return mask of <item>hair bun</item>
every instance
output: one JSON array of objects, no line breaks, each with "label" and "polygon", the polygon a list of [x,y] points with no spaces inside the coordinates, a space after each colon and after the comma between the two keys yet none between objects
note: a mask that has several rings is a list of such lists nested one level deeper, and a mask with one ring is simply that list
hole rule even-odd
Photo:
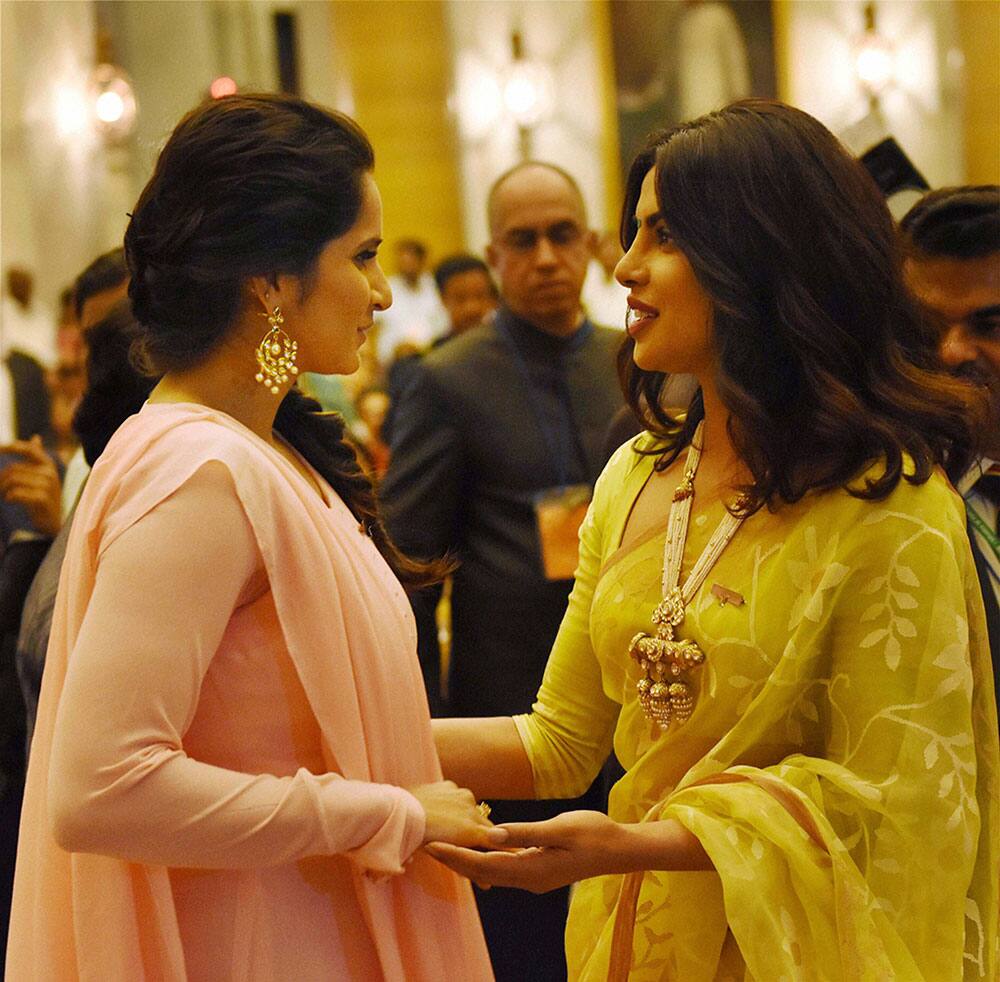
[{"label": "hair bun", "polygon": [[362,201],[362,175],[374,165],[371,147],[362,131],[349,118],[311,106],[292,96],[244,95],[203,103],[180,121],[161,152],[153,174],[135,206],[124,238],[135,314],[143,326],[148,356],[164,372],[190,368],[216,349],[241,316],[248,278],[286,274],[307,279],[325,243],[347,231],[356,220]]}]

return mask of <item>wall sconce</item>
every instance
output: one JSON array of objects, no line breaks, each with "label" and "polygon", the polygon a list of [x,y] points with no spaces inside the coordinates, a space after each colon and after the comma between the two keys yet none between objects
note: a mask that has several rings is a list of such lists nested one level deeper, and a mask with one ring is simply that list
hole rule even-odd
[{"label": "wall sconce", "polygon": [[893,46],[886,38],[879,34],[876,28],[874,3],[868,2],[864,8],[865,30],[856,42],[855,51],[855,69],[859,82],[867,94],[873,107],[877,104],[879,97],[895,79],[895,54]]},{"label": "wall sconce", "polygon": [[511,34],[512,61],[506,69],[500,70],[473,54],[463,53],[457,66],[455,91],[448,103],[457,114],[462,132],[467,139],[477,141],[488,137],[505,118],[517,126],[520,157],[525,160],[531,157],[531,129],[552,114],[555,102],[552,74],[546,65],[524,58],[520,32]]},{"label": "wall sconce", "polygon": [[517,124],[519,137],[519,148],[522,159],[531,158],[531,129],[550,114],[554,103],[553,94],[553,83],[551,73],[545,65],[526,59],[523,53],[522,39],[519,32],[513,32],[511,38],[512,64],[503,87],[503,99],[504,107]]},{"label": "wall sconce", "polygon": [[53,93],[52,113],[56,132],[64,139],[80,138],[87,130],[90,122],[90,108],[86,97],[80,86],[63,84],[58,86]]},{"label": "wall sconce", "polygon": [[137,105],[131,81],[125,72],[115,64],[105,63],[97,66],[90,78],[88,85],[89,98],[92,108],[95,128],[108,144],[122,142],[131,132],[135,123],[137,112]]}]

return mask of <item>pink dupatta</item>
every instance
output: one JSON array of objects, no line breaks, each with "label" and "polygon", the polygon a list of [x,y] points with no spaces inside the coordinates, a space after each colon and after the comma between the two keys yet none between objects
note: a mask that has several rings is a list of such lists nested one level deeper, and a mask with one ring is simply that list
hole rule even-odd
[{"label": "pink dupatta", "polygon": [[[441,779],[415,647],[415,629],[401,587],[339,497],[325,504],[283,457],[229,416],[195,405],[155,405],[126,421],[94,468],[76,513],[61,574],[25,794],[7,967],[10,979],[185,980],[186,973],[167,869],[99,855],[66,852],[55,843],[49,823],[47,785],[52,736],[67,667],[93,589],[99,557],[115,538],[177,489],[208,461],[220,461],[230,470],[238,497],[256,536],[289,653],[321,731],[328,769],[350,779],[408,786]],[[492,978],[470,887],[419,851],[400,876],[356,877],[359,906],[365,910],[385,979]],[[387,825],[361,849],[367,867],[399,869],[401,830]]]}]

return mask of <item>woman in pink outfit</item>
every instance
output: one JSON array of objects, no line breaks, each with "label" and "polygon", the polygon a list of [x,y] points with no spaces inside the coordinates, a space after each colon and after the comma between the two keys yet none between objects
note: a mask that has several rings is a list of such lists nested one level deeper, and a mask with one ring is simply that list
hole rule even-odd
[{"label": "woman in pink outfit", "polygon": [[489,979],[491,974],[469,886],[420,849],[431,840],[482,847],[503,839],[476,807],[472,794],[441,780],[416,653],[416,633],[402,587],[431,582],[441,570],[407,561],[382,530],[371,488],[342,438],[341,419],[320,415],[292,388],[297,372],[351,373],[375,312],[392,303],[376,254],[381,238],[381,208],[369,142],[353,121],[290,97],[230,97],[195,109],[175,129],[134,211],[125,239],[134,312],[144,329],[143,356],[161,378],[146,406],[119,429],[92,472],[75,517],[60,586],[25,797],[7,967],[11,982],[74,980],[394,980]]}]

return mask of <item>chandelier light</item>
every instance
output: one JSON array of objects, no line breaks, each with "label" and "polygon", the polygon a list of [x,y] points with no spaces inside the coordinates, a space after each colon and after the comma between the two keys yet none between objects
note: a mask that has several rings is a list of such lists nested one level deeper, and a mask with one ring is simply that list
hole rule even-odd
[{"label": "chandelier light", "polygon": [[553,102],[552,81],[551,76],[546,67],[538,63],[526,60],[518,60],[513,63],[503,89],[503,101],[506,109],[520,127],[528,127],[536,125],[549,115]]}]

